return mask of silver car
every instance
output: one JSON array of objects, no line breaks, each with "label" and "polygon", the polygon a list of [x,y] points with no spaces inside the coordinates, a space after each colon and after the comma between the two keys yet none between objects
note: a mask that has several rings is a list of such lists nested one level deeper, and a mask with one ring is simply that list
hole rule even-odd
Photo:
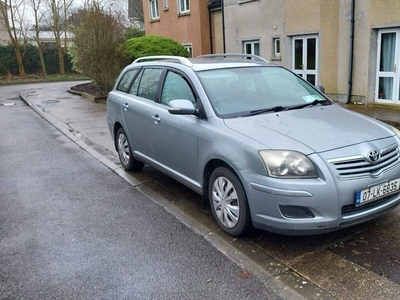
[{"label": "silver car", "polygon": [[370,220],[398,206],[400,202],[400,133],[397,129],[362,115],[347,110],[332,102],[318,89],[283,67],[268,62],[257,56],[224,54],[203,56],[193,59],[165,56],[139,58],[122,71],[107,101],[108,125],[123,167],[129,171],[138,171],[146,164],[168,175],[199,193],[210,206],[217,223],[227,233],[233,236],[241,235],[253,227],[284,234],[301,235],[328,232]]}]

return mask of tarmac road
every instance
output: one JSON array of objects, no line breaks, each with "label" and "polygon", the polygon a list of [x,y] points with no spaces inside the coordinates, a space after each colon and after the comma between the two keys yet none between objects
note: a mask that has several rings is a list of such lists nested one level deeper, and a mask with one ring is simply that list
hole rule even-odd
[{"label": "tarmac road", "polygon": [[0,184],[0,299],[241,299],[271,299],[300,298],[298,294],[286,289],[280,282],[272,277],[261,279],[239,266],[195,232],[93,157],[47,122],[20,100],[8,96],[3,92],[0,98]]},{"label": "tarmac road", "polygon": [[[20,93],[27,103],[68,137],[135,187],[149,196],[161,206],[197,232],[240,266],[260,278],[271,276],[308,299],[334,298],[341,299],[397,299],[400,294],[400,208],[396,209],[383,217],[362,225],[330,234],[313,237],[288,237],[257,231],[246,238],[233,239],[220,232],[207,211],[203,210],[199,196],[167,177],[149,168],[145,168],[143,172],[130,174],[122,170],[115,153],[105,120],[106,110],[105,103],[93,103],[80,97],[69,95],[65,90],[77,83],[67,83],[26,89]],[[363,107],[364,114],[375,113],[374,117],[389,116],[391,121],[396,119],[397,113],[390,111],[371,111]]]}]

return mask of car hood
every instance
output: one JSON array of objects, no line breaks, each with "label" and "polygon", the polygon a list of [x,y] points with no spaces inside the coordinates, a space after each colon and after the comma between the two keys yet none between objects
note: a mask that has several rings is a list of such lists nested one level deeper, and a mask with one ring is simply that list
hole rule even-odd
[{"label": "car hood", "polygon": [[267,148],[292,150],[299,151],[307,155],[314,152],[323,152],[365,142],[384,138],[395,135],[387,126],[380,122],[360,114],[352,112],[335,104],[327,106],[320,106],[309,108],[271,113],[248,117],[232,119],[226,119],[225,123],[227,127],[252,139],[262,144]]}]

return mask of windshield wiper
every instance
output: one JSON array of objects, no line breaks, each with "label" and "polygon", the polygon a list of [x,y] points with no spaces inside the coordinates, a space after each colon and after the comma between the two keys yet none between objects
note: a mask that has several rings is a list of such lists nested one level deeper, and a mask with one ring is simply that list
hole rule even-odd
[{"label": "windshield wiper", "polygon": [[289,108],[290,110],[295,109],[301,109],[307,107],[312,107],[321,104],[321,105],[330,103],[329,100],[317,100],[317,99],[312,102],[303,104],[297,106],[293,106]]},{"label": "windshield wiper", "polygon": [[265,113],[270,112],[277,112],[285,110],[289,109],[287,108],[289,107],[278,106],[274,106],[276,107],[261,109],[250,111],[250,113],[246,116],[251,116]]}]

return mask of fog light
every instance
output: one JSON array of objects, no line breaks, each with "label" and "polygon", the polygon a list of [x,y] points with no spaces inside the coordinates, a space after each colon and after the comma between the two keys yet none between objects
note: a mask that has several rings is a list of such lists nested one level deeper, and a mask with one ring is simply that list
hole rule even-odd
[{"label": "fog light", "polygon": [[289,218],[295,219],[310,218],[314,218],[315,216],[311,211],[311,210],[305,207],[299,206],[285,206],[281,205],[283,206],[279,206],[281,212],[284,217]]}]

